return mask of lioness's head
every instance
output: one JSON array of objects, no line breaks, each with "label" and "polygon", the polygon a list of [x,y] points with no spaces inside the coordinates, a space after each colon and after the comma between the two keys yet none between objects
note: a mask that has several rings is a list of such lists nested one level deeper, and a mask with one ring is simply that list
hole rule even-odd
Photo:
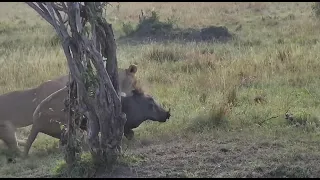
[{"label": "lioness's head", "polygon": [[132,90],[136,89],[137,81],[135,75],[135,74],[137,71],[137,66],[133,64],[126,69],[123,69],[119,70],[118,75],[119,73],[119,85],[120,91],[123,95],[127,96],[131,96],[132,94]]}]

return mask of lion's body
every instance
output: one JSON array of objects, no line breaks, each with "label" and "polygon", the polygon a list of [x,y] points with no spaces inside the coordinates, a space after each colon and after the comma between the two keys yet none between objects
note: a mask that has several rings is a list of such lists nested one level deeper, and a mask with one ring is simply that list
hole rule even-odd
[{"label": "lion's body", "polygon": [[[20,152],[18,148],[17,141],[15,134],[16,128],[26,127],[33,123],[33,114],[37,106],[46,98],[53,93],[65,87],[69,80],[67,74],[66,76],[62,76],[54,80],[50,80],[43,83],[35,88],[24,90],[11,92],[1,95],[0,96],[0,139],[2,139],[8,147],[10,149],[17,152]],[[135,75],[137,68],[135,65],[131,65],[128,69],[118,69],[120,91],[126,90],[124,93],[132,92],[131,91],[136,82]],[[124,85],[123,82],[127,82]],[[126,88],[123,89],[123,85]]]}]

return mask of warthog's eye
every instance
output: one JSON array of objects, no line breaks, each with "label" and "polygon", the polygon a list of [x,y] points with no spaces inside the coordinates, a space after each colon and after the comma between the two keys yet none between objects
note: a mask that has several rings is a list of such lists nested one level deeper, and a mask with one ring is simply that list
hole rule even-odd
[{"label": "warthog's eye", "polygon": [[148,105],[149,109],[153,109],[154,108],[154,104],[151,103]]}]

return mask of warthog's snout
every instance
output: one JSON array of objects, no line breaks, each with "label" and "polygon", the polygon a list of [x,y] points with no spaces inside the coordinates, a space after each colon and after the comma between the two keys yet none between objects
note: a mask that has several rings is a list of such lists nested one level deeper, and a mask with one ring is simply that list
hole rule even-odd
[{"label": "warthog's snout", "polygon": [[165,122],[170,118],[171,114],[170,113],[170,108],[168,112],[167,110],[165,113],[165,116],[163,120],[159,122]]},{"label": "warthog's snout", "polygon": [[170,107],[168,112],[167,110],[167,114],[166,119],[169,119],[171,115],[170,112]]}]

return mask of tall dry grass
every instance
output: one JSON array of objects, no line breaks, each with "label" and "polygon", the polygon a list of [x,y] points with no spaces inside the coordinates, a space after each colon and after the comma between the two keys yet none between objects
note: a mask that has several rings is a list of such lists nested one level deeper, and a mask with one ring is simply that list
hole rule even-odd
[{"label": "tall dry grass", "polygon": [[[118,45],[118,58],[120,67],[125,67],[132,63],[138,63],[138,76],[147,92],[151,94],[159,101],[172,109],[172,117],[168,122],[163,124],[147,122],[136,130],[136,135],[138,139],[148,138],[153,140],[180,137],[192,133],[204,133],[209,134],[215,131],[222,133],[226,131],[239,131],[245,129],[251,129],[251,133],[273,137],[284,136],[288,138],[297,138],[297,134],[302,138],[308,137],[317,141],[317,135],[318,125],[312,121],[317,121],[319,107],[320,83],[318,72],[320,67],[319,54],[319,43],[320,25],[318,21],[312,14],[311,3],[301,2],[282,3],[278,2],[253,2],[241,3],[237,2],[213,3],[179,3],[175,2],[159,3],[155,2],[143,3],[123,2],[118,7],[116,3],[111,3],[108,18],[114,25],[117,34],[122,32],[121,23],[126,22],[138,23],[141,8],[146,12],[154,9],[163,21],[170,17],[176,17],[179,28],[199,28],[212,25],[224,25],[237,36],[234,40],[224,43],[199,43],[191,42],[181,43],[173,42],[166,44],[158,43],[131,45],[122,43]],[[11,2],[12,3],[1,3],[0,10],[0,93],[29,88],[37,85],[44,81],[67,72],[65,57],[57,40],[53,29],[24,4]],[[7,165],[0,167],[0,173],[4,176],[22,176],[43,170],[42,165],[46,164],[46,160],[41,159],[39,164],[20,164],[18,168],[14,165]],[[37,138],[31,152],[35,158],[50,145],[52,138],[42,135]],[[283,117],[288,110],[295,115],[303,117],[309,121],[308,126],[298,127],[293,126]],[[57,152],[52,154],[48,153],[47,159],[62,158],[57,149],[52,148]],[[20,130],[20,137],[26,136],[29,128]],[[57,162],[51,162],[45,169],[49,169],[55,166]],[[263,97],[263,101],[256,101],[257,97]],[[275,116],[262,124],[258,123]],[[236,31],[240,24],[242,29]]]}]

